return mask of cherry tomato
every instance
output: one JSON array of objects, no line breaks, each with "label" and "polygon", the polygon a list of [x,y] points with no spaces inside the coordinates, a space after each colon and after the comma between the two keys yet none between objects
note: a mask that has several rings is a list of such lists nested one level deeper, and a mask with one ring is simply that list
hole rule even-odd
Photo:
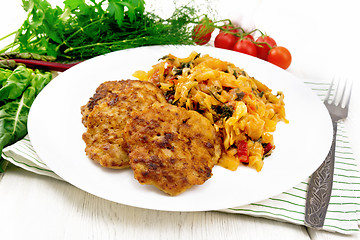
[{"label": "cherry tomato", "polygon": [[233,50],[239,52],[247,54],[253,56],[257,57],[257,50],[255,45],[251,40],[247,39],[242,39],[238,41],[237,41],[234,46]]},{"label": "cherry tomato", "polygon": [[211,38],[211,35],[215,28],[213,25],[211,20],[207,18],[205,18],[201,20],[200,23],[195,26],[193,30],[192,37],[196,44],[203,45],[207,43],[208,43]]},{"label": "cherry tomato", "polygon": [[267,57],[270,50],[270,47],[266,44],[260,42],[265,42],[269,44],[271,47],[272,48],[277,46],[277,45],[274,39],[266,35],[260,37],[255,41],[257,42],[256,46],[257,50],[257,57],[264,60],[267,60]]},{"label": "cherry tomato", "polygon": [[194,40],[196,44],[200,45],[204,45],[204,44],[208,43],[211,38],[212,31],[206,27],[206,26],[202,24],[199,24],[194,27],[192,35],[192,39]]},{"label": "cherry tomato", "polygon": [[269,52],[269,54],[267,60],[271,63],[275,64],[275,65],[280,67],[284,69],[286,69],[290,66],[292,59],[292,57],[289,51],[289,50],[284,47],[280,46],[276,46],[278,47],[272,48]]},{"label": "cherry tomato", "polygon": [[232,50],[235,44],[238,39],[236,36],[229,33],[227,33],[220,31],[218,35],[216,37],[214,41],[214,43],[215,47],[220,48],[231,50]]}]

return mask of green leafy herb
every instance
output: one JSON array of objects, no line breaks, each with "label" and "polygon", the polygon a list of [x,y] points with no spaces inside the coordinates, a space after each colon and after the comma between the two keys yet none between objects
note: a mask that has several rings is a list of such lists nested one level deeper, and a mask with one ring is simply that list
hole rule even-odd
[{"label": "green leafy herb", "polygon": [[169,89],[171,90],[166,91],[164,94],[165,98],[167,101],[168,102],[171,104],[173,104],[175,92],[175,87],[173,86]]},{"label": "green leafy herb", "polygon": [[219,102],[223,104],[225,104],[217,97],[218,93],[219,92],[214,92],[210,90],[209,91],[210,95]]},{"label": "green leafy herb", "polygon": [[164,19],[154,14],[145,11],[145,4],[143,0],[65,0],[63,9],[57,6],[53,8],[46,0],[23,0],[23,9],[28,12],[28,17],[16,34],[14,42],[0,51],[5,52],[9,50],[22,53],[27,52],[55,57],[59,61],[69,61],[87,59],[99,55],[118,50],[142,46],[174,44],[193,44],[191,24],[197,24],[200,18],[194,8],[187,6],[178,7],[170,18]]},{"label": "green leafy herb", "polygon": [[109,5],[107,9],[109,12],[110,16],[113,16],[116,20],[119,26],[121,26],[124,20],[125,8],[125,6],[128,10],[128,14],[129,20],[130,22],[134,22],[138,15],[144,14],[143,13],[145,9],[144,2],[145,1],[137,0],[127,1],[113,0],[109,0]]},{"label": "green leafy herb", "polygon": [[234,110],[232,106],[228,106],[224,104],[220,105],[212,105],[212,107],[211,107],[216,113],[218,118],[216,119],[222,118],[226,119],[232,116]]},{"label": "green leafy herb", "polygon": [[235,70],[233,73],[234,77],[237,78],[238,78],[239,75],[237,71]]},{"label": "green leafy herb", "polygon": [[264,91],[262,91],[258,93],[258,95],[261,99],[263,97],[264,93]]}]

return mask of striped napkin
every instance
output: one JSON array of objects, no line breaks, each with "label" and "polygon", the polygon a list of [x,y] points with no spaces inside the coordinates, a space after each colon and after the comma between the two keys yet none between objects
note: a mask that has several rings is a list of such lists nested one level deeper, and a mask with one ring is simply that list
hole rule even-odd
[{"label": "striped napkin", "polygon": [[[360,218],[360,174],[358,168],[357,161],[354,157],[344,125],[341,121],[338,125],[335,160],[334,179],[332,193],[324,225],[323,230],[348,234],[359,232]],[[310,178],[310,176],[291,189],[278,195],[262,201],[243,206],[220,210],[220,211],[230,213],[251,215],[252,216],[268,218],[280,221],[288,222],[300,225],[304,225],[304,216],[305,210],[306,194]],[[2,157],[17,166],[36,173],[59,179],[62,179],[49,169],[44,162],[43,163],[34,150],[27,135],[25,138],[10,146],[6,147],[3,151]],[[306,82],[319,96],[322,100],[325,96],[330,84],[324,83]]]}]

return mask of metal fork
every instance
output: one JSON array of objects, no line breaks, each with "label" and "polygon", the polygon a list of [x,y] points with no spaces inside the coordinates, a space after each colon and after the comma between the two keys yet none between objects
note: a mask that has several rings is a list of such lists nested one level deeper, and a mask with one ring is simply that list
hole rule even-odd
[{"label": "metal fork", "polygon": [[333,96],[333,100],[329,103],[329,99],[331,94],[334,83],[334,78],[330,86],[324,101],[324,103],[330,114],[333,125],[333,138],[330,150],[326,158],[319,168],[313,173],[308,187],[305,210],[305,225],[314,228],[322,228],[323,226],[331,194],[333,179],[335,156],[335,151],[337,127],[337,122],[346,118],[347,118],[351,93],[351,86],[347,97],[345,100],[345,93],[347,86],[346,81],[345,83],[339,101],[337,102],[340,85],[340,82],[338,85]]}]

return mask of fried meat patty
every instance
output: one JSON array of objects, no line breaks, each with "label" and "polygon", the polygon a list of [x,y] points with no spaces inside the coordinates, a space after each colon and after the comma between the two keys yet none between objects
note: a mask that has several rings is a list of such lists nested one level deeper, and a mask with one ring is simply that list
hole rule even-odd
[{"label": "fried meat patty", "polygon": [[110,168],[120,168],[129,167],[129,160],[125,144],[123,140],[123,130],[130,117],[131,113],[144,110],[150,106],[155,102],[166,102],[161,90],[151,83],[135,80],[124,80],[122,81],[110,81],[102,83],[96,90],[96,92],[86,105],[81,107],[82,119],[82,123],[87,129],[83,135],[83,139],[86,144],[85,152],[89,158],[101,164],[102,166]]},{"label": "fried meat patty", "polygon": [[149,108],[141,112],[133,113],[131,118],[125,128],[124,138],[128,145],[130,165],[134,172],[134,176],[141,184],[150,184],[155,186],[167,194],[174,196],[183,192],[194,185],[201,185],[212,176],[212,168],[217,162],[220,156],[221,150],[215,130],[208,119],[196,112],[177,107],[167,103],[155,103]]}]

